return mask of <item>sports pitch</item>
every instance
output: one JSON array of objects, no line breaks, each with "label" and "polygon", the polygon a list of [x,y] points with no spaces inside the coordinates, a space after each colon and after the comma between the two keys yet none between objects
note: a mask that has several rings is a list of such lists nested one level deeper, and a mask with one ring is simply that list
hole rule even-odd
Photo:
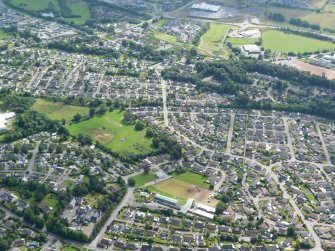
[{"label": "sports pitch", "polygon": [[192,198],[198,202],[211,206],[215,207],[217,200],[211,198],[209,203],[209,197],[211,197],[212,191],[200,187],[184,181],[173,178],[169,179],[165,180],[154,185],[151,190],[153,192],[159,193],[166,196],[179,200],[181,203],[186,202],[187,199]]}]

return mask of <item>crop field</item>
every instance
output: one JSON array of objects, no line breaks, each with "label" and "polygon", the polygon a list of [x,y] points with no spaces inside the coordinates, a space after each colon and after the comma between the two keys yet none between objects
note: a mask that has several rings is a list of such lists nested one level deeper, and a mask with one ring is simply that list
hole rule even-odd
[{"label": "crop field", "polygon": [[224,44],[224,39],[229,30],[229,25],[213,23],[210,24],[210,28],[201,38],[200,43],[198,49],[200,54],[201,53],[207,55],[217,55],[223,57],[228,57],[228,53],[227,49]]},{"label": "crop field", "polygon": [[99,141],[107,147],[113,151],[121,154],[134,153],[132,154],[146,153],[150,152],[151,148],[152,140],[145,137],[146,130],[136,131],[134,125],[124,125],[122,122],[124,116],[124,112],[114,111],[115,112],[110,112],[103,115],[95,117],[91,119],[67,126],[67,128],[72,135],[85,134],[89,136],[94,140]]},{"label": "crop field", "polygon": [[158,193],[179,200],[181,203],[188,200],[186,199],[192,198],[197,201],[204,204],[212,206],[216,205],[217,201],[212,199],[208,203],[208,198],[210,197],[211,191],[207,189],[197,186],[185,181],[175,178],[171,178],[160,182],[151,187],[154,189],[149,189],[150,191]]},{"label": "crop field", "polygon": [[142,174],[137,175],[131,178],[135,180],[135,185],[136,187],[140,187],[149,182],[156,180],[156,176],[154,174],[150,173],[146,174],[142,173]]},{"label": "crop field", "polygon": [[74,115],[78,113],[82,115],[82,116],[87,115],[88,115],[88,109],[89,108],[70,105],[65,105],[64,103],[60,102],[49,102],[42,99],[37,99],[35,103],[32,105],[31,109],[40,113],[52,120],[60,120],[65,119],[67,123],[68,122],[72,119]]},{"label": "crop field", "polygon": [[326,50],[331,50],[335,49],[335,44],[328,41],[325,41],[298,35],[285,33],[281,31],[275,30],[268,30],[263,32],[262,39],[263,45],[265,49],[270,49],[276,52],[286,52],[284,53],[292,52],[296,53],[311,52]]}]

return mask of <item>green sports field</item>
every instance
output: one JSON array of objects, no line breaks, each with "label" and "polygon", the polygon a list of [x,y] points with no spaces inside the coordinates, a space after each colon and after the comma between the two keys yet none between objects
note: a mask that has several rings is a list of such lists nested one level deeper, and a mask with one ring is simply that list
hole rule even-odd
[{"label": "green sports field", "polygon": [[175,172],[172,176],[176,179],[184,181],[197,186],[207,189],[209,189],[209,184],[205,182],[206,180],[207,179],[203,176],[202,175],[187,171],[187,172],[180,174],[175,174]]},{"label": "green sports field", "polygon": [[155,180],[156,180],[156,176],[154,174],[150,173],[146,174],[142,173],[142,174],[137,175],[131,178],[134,180],[135,180],[135,185],[136,187],[140,187],[149,182],[151,182]]},{"label": "green sports field", "polygon": [[285,53],[292,52],[296,53],[311,52],[326,50],[335,50],[335,44],[331,42],[307,37],[293,34],[289,34],[282,31],[274,30],[268,30],[263,32],[262,37],[262,41],[264,49],[270,49],[276,52],[283,52]]},{"label": "green sports field", "polygon": [[78,113],[82,115],[83,116],[88,115],[88,109],[89,108],[70,105],[65,105],[64,103],[58,102],[52,102],[46,101],[42,99],[37,99],[35,103],[32,105],[31,109],[40,113],[52,120],[60,120],[65,119],[67,123],[68,122],[72,119],[74,115]]},{"label": "green sports field", "polygon": [[229,56],[228,55],[227,49],[224,44],[224,38],[229,30],[229,25],[215,23],[211,23],[210,25],[210,29],[202,36],[198,49],[200,53],[208,55],[215,55],[225,57]]},{"label": "green sports field", "polygon": [[97,140],[113,151],[122,154],[130,153],[137,154],[144,154],[150,152],[151,148],[152,140],[145,137],[146,130],[136,131],[134,125],[124,125],[122,122],[124,116],[124,112],[115,111],[113,112],[109,112],[104,115],[95,117],[91,119],[67,126],[68,129],[72,135],[85,134],[89,136],[94,140],[97,141]]}]

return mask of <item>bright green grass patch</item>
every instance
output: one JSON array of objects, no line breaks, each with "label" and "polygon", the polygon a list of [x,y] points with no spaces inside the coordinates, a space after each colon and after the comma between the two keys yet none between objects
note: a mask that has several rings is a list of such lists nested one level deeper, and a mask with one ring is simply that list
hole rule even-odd
[{"label": "bright green grass patch", "polygon": [[230,26],[228,25],[223,24],[211,23],[210,28],[202,37],[198,48],[202,53],[211,55],[212,56],[216,55],[217,56],[221,56],[226,57],[228,56],[228,52],[226,46],[222,43],[225,41],[223,41],[226,35],[229,30]]},{"label": "bright green grass patch", "polygon": [[48,206],[53,208],[54,209],[56,208],[58,204],[58,200],[53,196],[55,195],[49,194],[48,195],[47,194],[43,200],[42,199],[42,203],[43,203]]},{"label": "bright green grass patch", "polygon": [[77,135],[81,133],[89,136],[96,141],[100,141],[104,145],[109,148],[113,151],[122,154],[132,153],[133,154],[143,154],[151,152],[151,148],[152,140],[145,137],[146,130],[136,131],[134,125],[124,125],[122,122],[124,116],[124,112],[114,111],[115,112],[110,112],[103,115],[95,117],[91,119],[78,123],[67,126],[67,128],[72,135]]},{"label": "bright green grass patch", "polygon": [[156,31],[154,31],[153,34],[154,38],[165,41],[169,43],[177,43],[177,39],[176,36],[175,36],[168,34]]},{"label": "bright green grass patch", "polygon": [[147,174],[142,173],[142,174],[137,175],[131,178],[134,180],[135,180],[135,185],[136,187],[140,187],[144,185],[149,182],[151,182],[155,180],[156,180],[156,176],[155,175],[151,173]]},{"label": "bright green grass patch", "polygon": [[14,35],[4,32],[4,30],[0,29],[0,40],[10,38],[14,37],[12,36]]},{"label": "bright green grass patch", "polygon": [[206,178],[203,176],[202,175],[187,171],[187,172],[181,174],[177,174],[175,173],[171,175],[176,179],[192,184],[202,188],[209,189],[210,185],[207,183],[206,182]]},{"label": "bright green grass patch", "polygon": [[168,19],[162,19],[160,20],[157,22],[152,24],[157,27],[162,27],[169,23],[171,21]]},{"label": "bright green grass patch", "polygon": [[67,0],[67,4],[70,9],[72,13],[72,14],[82,16],[79,18],[66,18],[65,20],[69,21],[69,22],[73,21],[75,23],[79,24],[83,24],[88,20],[90,19],[91,15],[89,8],[87,3],[81,0]]},{"label": "bright green grass patch", "polygon": [[65,119],[68,123],[72,119],[74,115],[78,113],[82,115],[83,116],[88,115],[88,109],[89,108],[70,105],[65,105],[64,103],[60,102],[52,102],[46,101],[42,99],[37,99],[36,101],[31,108],[31,109],[40,113],[53,120],[60,120]]},{"label": "bright green grass patch", "polygon": [[24,9],[37,11],[42,10],[47,8],[49,4],[49,0],[10,0],[10,3],[18,7],[24,8]]},{"label": "bright green grass patch", "polygon": [[232,44],[234,46],[244,45],[249,44],[254,44],[260,40],[256,38],[227,38],[226,42],[228,43],[228,42]]},{"label": "bright green grass patch", "polygon": [[263,32],[263,36],[262,41],[265,49],[270,49],[277,52],[286,52],[284,53],[292,52],[296,53],[311,52],[326,50],[331,50],[335,49],[335,44],[330,42],[302,36],[286,33],[282,31],[274,30],[268,30]]},{"label": "bright green grass patch", "polygon": [[157,193],[168,197],[171,198],[178,200],[178,201],[180,205],[184,205],[185,204],[187,200],[183,198],[177,196],[170,193],[165,192],[156,188],[152,186],[148,186],[150,187],[147,187],[148,191],[152,193]]}]

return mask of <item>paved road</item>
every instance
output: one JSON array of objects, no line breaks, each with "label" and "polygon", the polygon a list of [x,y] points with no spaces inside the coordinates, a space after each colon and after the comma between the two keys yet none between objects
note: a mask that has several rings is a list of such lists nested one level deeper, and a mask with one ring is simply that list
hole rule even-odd
[{"label": "paved road", "polygon": [[234,127],[235,121],[235,115],[236,114],[232,113],[229,115],[231,116],[229,129],[228,133],[227,144],[225,153],[228,154],[232,153],[231,152],[231,144]]},{"label": "paved road", "polygon": [[35,163],[36,156],[38,152],[39,146],[41,142],[42,141],[38,141],[36,145],[35,146],[34,150],[32,152],[32,156],[29,163],[28,168],[28,174],[29,172],[28,176],[30,176],[32,174],[33,168],[33,167]]},{"label": "paved road", "polygon": [[166,86],[166,82],[162,77],[161,79],[162,91],[163,107],[163,111],[164,123],[165,127],[168,127],[168,111],[166,101],[167,103],[167,97]]}]

